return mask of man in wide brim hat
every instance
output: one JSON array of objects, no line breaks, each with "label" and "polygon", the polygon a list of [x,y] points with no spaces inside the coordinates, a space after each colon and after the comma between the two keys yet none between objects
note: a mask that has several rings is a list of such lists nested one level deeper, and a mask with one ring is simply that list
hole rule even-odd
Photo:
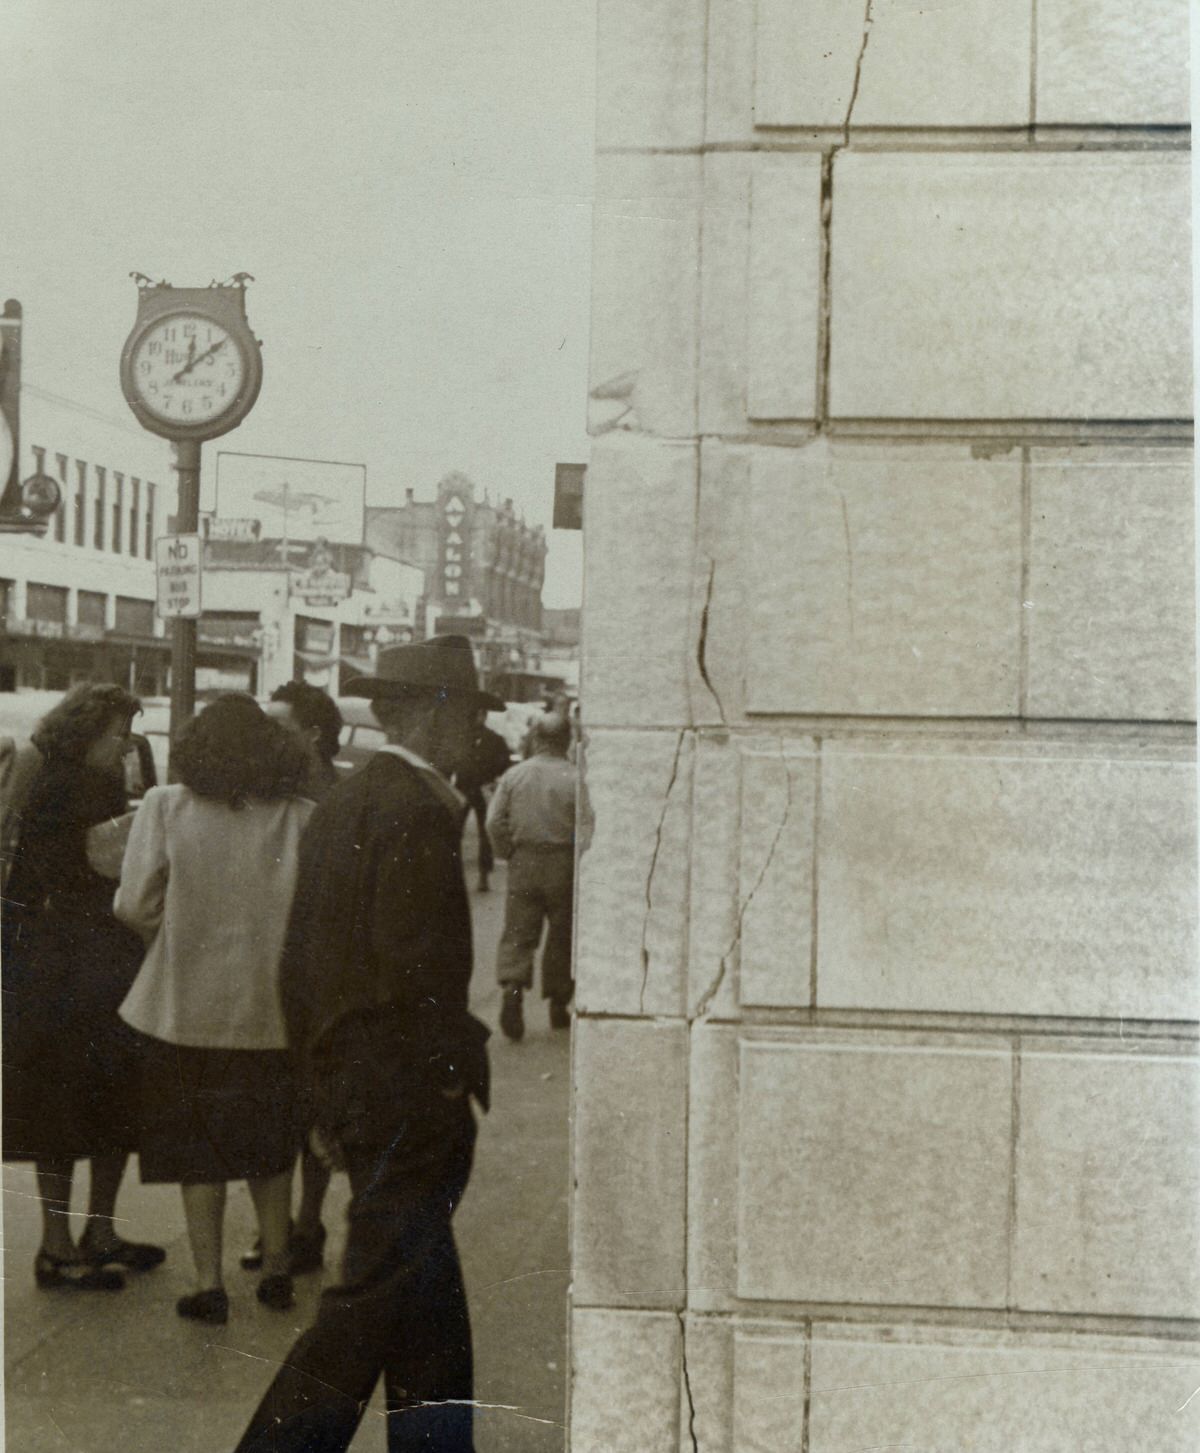
[{"label": "man in wide brim hat", "polygon": [[477,709],[503,711],[506,705],[501,699],[480,689],[470,643],[465,636],[454,635],[434,637],[426,642],[388,647],[379,652],[375,674],[352,678],[344,688],[343,694],[372,700],[391,699],[423,693],[433,694],[440,697],[465,696],[473,698]]},{"label": "man in wide brim hat", "polygon": [[348,1172],[352,1196],[340,1285],[325,1289],[315,1323],[288,1352],[238,1445],[238,1453],[341,1453],[349,1447],[379,1377],[384,1378],[390,1444],[471,1453],[474,1393],[469,1312],[450,1221],[470,1175],[476,1131],[472,1101],[486,1110],[488,1099],[487,1029],[469,1010],[472,946],[471,916],[460,857],[464,801],[448,780],[466,762],[482,709],[502,704],[480,689],[468,640],[449,636],[380,651],[376,673],[348,683],[349,694],[367,698],[388,739],[365,766],[334,786],[315,808],[302,840],[296,890],[278,977],[289,1043],[307,1087],[319,1141]]}]

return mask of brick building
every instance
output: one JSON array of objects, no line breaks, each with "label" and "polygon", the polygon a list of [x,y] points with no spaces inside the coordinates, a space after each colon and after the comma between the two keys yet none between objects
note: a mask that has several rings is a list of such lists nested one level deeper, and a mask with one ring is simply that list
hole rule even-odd
[{"label": "brick building", "polygon": [[474,640],[481,669],[490,678],[536,673],[542,625],[541,594],[548,546],[542,526],[531,527],[516,513],[511,498],[495,504],[487,493],[477,500],[475,483],[457,471],[442,478],[433,500],[416,500],[414,489],[406,489],[404,505],[366,509],[366,545],[382,554],[410,562],[425,573],[426,589],[425,605],[431,631],[464,633]]},{"label": "brick building", "polygon": [[1187,20],[1183,0],[966,0],[950,6],[677,0],[606,0],[600,7],[600,84],[582,710],[587,729],[577,934],[571,1431],[574,1450],[809,1453],[882,1446],[1177,1453],[1200,1445],[1197,1082],[1195,739]]}]

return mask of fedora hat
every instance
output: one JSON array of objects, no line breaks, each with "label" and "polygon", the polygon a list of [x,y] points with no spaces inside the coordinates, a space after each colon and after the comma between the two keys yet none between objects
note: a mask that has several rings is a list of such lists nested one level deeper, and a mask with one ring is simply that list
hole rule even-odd
[{"label": "fedora hat", "polygon": [[444,635],[416,644],[399,645],[382,649],[377,656],[376,675],[353,677],[342,690],[344,695],[372,699],[395,698],[414,693],[440,693],[472,698],[477,706],[493,710],[504,710],[504,701],[480,689],[471,646],[466,637],[458,635]]}]

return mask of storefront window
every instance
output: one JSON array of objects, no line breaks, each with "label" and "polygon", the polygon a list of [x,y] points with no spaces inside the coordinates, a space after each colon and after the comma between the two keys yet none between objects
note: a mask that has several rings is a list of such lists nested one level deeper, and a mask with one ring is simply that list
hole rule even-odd
[{"label": "storefront window", "polygon": [[152,636],[154,627],[154,602],[118,596],[116,600],[115,612],[116,630],[126,635]]}]

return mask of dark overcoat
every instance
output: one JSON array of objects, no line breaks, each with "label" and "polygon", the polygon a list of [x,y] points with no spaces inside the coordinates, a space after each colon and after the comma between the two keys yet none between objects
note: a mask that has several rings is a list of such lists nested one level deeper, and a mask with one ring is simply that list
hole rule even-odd
[{"label": "dark overcoat", "polygon": [[398,1068],[416,1093],[462,1086],[486,1108],[488,1101],[487,1029],[467,1010],[472,958],[471,916],[460,856],[461,812],[444,782],[387,750],[330,791],[311,816],[301,843],[297,888],[281,962],[280,985],[290,1042],[315,1097],[317,1121],[336,1136],[348,1118],[387,1116],[388,1105],[372,1105],[373,1092],[394,1096]]}]

